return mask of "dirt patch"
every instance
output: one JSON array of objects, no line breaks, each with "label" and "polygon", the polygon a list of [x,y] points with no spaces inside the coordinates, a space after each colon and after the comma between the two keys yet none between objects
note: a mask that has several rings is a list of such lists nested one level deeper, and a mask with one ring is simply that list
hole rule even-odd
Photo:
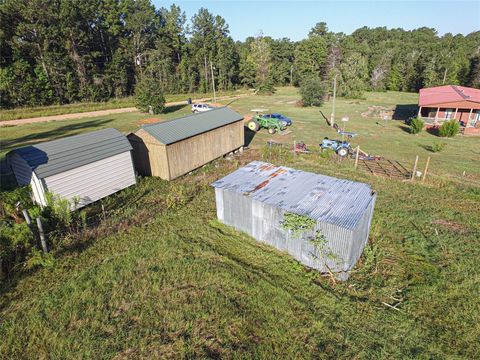
[{"label": "dirt patch", "polygon": [[377,118],[383,120],[386,118],[389,120],[391,120],[393,116],[394,112],[394,110],[388,108],[383,106],[369,106],[367,111],[361,113],[362,118]]},{"label": "dirt patch", "polygon": [[439,220],[432,221],[432,224],[439,225],[451,231],[452,231],[463,234],[468,232],[468,231],[465,226],[456,222],[442,219],[437,219]]},{"label": "dirt patch", "polygon": [[148,118],[146,119],[142,119],[137,122],[138,125],[149,124],[156,123],[162,120],[159,118]]}]

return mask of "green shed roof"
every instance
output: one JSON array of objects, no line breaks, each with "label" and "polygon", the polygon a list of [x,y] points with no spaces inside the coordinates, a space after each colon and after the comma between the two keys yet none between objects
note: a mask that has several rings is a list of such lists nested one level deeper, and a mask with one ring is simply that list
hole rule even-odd
[{"label": "green shed roof", "polygon": [[170,120],[142,126],[142,128],[159,141],[166,145],[171,144],[214,129],[239,121],[243,119],[243,116],[227,107],[222,107],[208,111]]},{"label": "green shed roof", "polygon": [[115,129],[111,128],[101,130],[41,143],[12,150],[26,161],[39,178],[44,178],[85,165],[131,150],[132,148],[128,140],[122,133]]}]

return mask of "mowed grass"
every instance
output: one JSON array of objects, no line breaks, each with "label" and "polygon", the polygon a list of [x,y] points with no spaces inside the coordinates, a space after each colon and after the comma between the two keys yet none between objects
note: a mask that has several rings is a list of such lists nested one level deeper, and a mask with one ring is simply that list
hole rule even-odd
[{"label": "mowed grass", "polygon": [[[226,358],[479,358],[480,274],[478,262],[480,254],[480,192],[474,183],[480,179],[479,138],[460,136],[446,140],[425,132],[417,136],[407,134],[401,122],[391,121],[384,128],[382,118],[360,116],[372,105],[393,109],[398,105],[416,104],[417,95],[401,93],[369,93],[364,101],[338,99],[337,116],[349,115],[347,130],[360,133],[352,142],[366,151],[412,165],[415,155],[421,155],[421,171],[427,156],[432,156],[431,171],[442,177],[429,177],[425,183],[382,179],[354,169],[351,161],[335,162],[317,153],[294,156],[288,153],[264,150],[264,143],[270,139],[287,143],[303,140],[314,150],[324,136],[335,137],[335,132],[327,127],[317,108],[296,108],[297,92],[292,88],[280,88],[276,95],[241,98],[230,105],[244,115],[253,108],[264,107],[290,116],[295,121],[290,135],[268,135],[264,130],[255,135],[248,151],[231,161],[220,160],[172,182],[151,178],[140,179],[139,184],[104,200],[110,216],[98,227],[70,236],[55,251],[54,266],[33,271],[2,285],[0,302],[0,358]],[[208,184],[253,159],[262,159],[276,164],[369,183],[378,194],[368,245],[348,281],[342,284],[305,268],[286,255],[216,221],[214,193]],[[135,130],[140,122],[153,116],[137,113],[97,118],[41,123],[1,128],[2,154],[14,147],[113,126],[126,133]],[[168,119],[190,113],[189,107],[177,107],[157,118]],[[449,143],[441,153],[432,153],[424,147],[439,141]],[[320,108],[327,116],[331,111],[331,102]],[[89,211],[99,211],[96,203]]]},{"label": "mowed grass", "polygon": [[[353,170],[347,162],[337,164],[316,154],[296,156],[250,150],[231,161],[220,160],[173,182],[152,178],[141,179],[137,185],[107,199],[108,220],[89,236],[76,235],[57,252],[55,265],[32,272],[4,290],[0,302],[0,358],[95,358],[99,359],[174,358],[439,358],[478,358],[480,329],[478,316],[480,283],[480,271],[478,267],[480,230],[478,218],[480,191],[466,186],[459,187],[447,182],[410,183],[384,179]],[[208,184],[250,160],[262,158],[274,163],[370,183],[378,193],[369,242],[359,263],[346,283],[340,283],[305,268],[288,256],[216,221],[214,193]]]},{"label": "mowed grass", "polygon": [[[2,121],[38,117],[87,112],[94,111],[120,108],[135,107],[135,100],[133,96],[130,97],[116,98],[103,102],[86,102],[63,105],[57,105],[30,107],[0,110],[0,121]],[[165,94],[165,102],[174,102],[185,101],[189,98],[195,99],[208,98],[212,96],[211,94],[197,93],[190,93],[186,94]],[[240,94],[245,92],[240,90],[241,91],[222,91],[218,92],[217,96],[227,96]]]},{"label": "mowed grass", "polygon": [[[408,169],[412,169],[416,154],[420,156],[419,170],[423,171],[427,157],[431,156],[430,169],[431,174],[480,185],[480,167],[477,162],[480,157],[480,137],[459,135],[451,139],[441,138],[425,131],[417,135],[411,135],[402,120],[389,120],[386,124],[381,116],[371,112],[366,117],[362,116],[372,106],[382,106],[385,110],[398,111],[403,114],[413,111],[418,100],[418,95],[413,93],[389,92],[366,93],[366,100],[337,99],[336,117],[338,122],[344,116],[349,116],[349,121],[346,125],[346,130],[357,132],[358,136],[351,140],[352,146],[360,145],[361,149],[368,153],[399,161]],[[332,110],[332,101],[327,102],[320,108],[299,108],[295,103],[299,98],[297,88],[278,88],[276,95],[270,96],[252,96],[242,97],[234,101],[224,100],[223,104],[227,104],[244,115],[251,115],[254,108],[266,108],[273,112],[280,112],[292,118],[295,124],[288,129],[292,131],[289,135],[269,135],[265,129],[256,134],[249,146],[255,148],[262,148],[268,139],[293,145],[293,141],[305,141],[310,148],[316,149],[324,137],[340,138],[332,128],[328,127],[320,113],[320,109],[328,117]],[[0,127],[0,156],[16,147],[108,127],[114,127],[126,133],[136,130],[142,120],[154,118],[161,120],[182,116],[190,113],[190,106],[176,106],[167,109],[167,113],[156,116],[134,112],[93,118],[29,124],[9,127]],[[447,143],[441,152],[433,153],[429,148],[436,143]]]}]

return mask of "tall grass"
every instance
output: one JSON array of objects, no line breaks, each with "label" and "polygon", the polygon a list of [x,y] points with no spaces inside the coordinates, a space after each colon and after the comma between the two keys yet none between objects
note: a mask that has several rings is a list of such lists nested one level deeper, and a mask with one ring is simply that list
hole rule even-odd
[{"label": "tall grass", "polygon": [[369,242],[359,263],[346,283],[338,283],[302,266],[290,257],[216,221],[214,193],[209,183],[261,154],[250,151],[238,158],[214,163],[174,182],[168,182],[152,178],[141,180],[137,188],[124,191],[109,199],[105,205],[113,213],[107,221],[109,227],[117,226],[113,232],[101,233],[83,246],[67,246],[59,251],[54,265],[37,271],[4,288],[0,303],[0,357],[109,358],[196,358],[205,357],[228,358],[450,358],[476,358],[480,349],[477,340],[480,334],[476,313],[480,303],[478,296],[478,267],[480,228],[472,213],[480,201],[480,193],[472,188],[434,182],[414,184],[374,177],[354,171],[348,162],[337,164],[317,156],[301,155],[289,157],[281,153],[263,153],[265,160],[316,172],[369,182],[378,193]]}]

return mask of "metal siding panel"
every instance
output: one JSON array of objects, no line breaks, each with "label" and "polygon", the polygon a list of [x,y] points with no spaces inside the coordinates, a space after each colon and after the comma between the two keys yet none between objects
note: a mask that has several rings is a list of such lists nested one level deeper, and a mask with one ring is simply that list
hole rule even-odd
[{"label": "metal siding panel", "polygon": [[224,220],[224,209],[223,190],[221,189],[215,189],[216,206],[217,216],[218,219],[223,222]]},{"label": "metal siding panel", "polygon": [[349,261],[351,268],[355,265],[358,260],[363,252],[363,250],[366,245],[368,241],[369,233],[375,204],[376,200],[376,193],[362,219],[359,223],[357,227],[352,233],[352,246],[351,255]]},{"label": "metal siding panel", "polygon": [[38,178],[35,173],[33,173],[31,183],[32,190],[34,201],[38,204],[42,206],[46,206],[47,205],[45,195],[45,190],[46,190],[42,182]]},{"label": "metal siding panel", "polygon": [[136,182],[130,151],[121,154],[86,165],[46,178],[45,181],[49,191],[60,196],[71,200],[75,197],[80,197],[79,208],[132,185]]},{"label": "metal siding panel", "polygon": [[25,160],[17,154],[13,153],[8,156],[11,167],[17,181],[18,185],[23,186],[30,184],[32,177],[33,173],[31,168]]},{"label": "metal siding panel", "polygon": [[[331,271],[336,272],[345,272],[352,269],[348,262],[351,242],[351,231],[326,223],[317,223],[313,230],[296,235],[282,228],[282,224],[284,211],[229,191],[216,189],[217,204],[223,200],[224,218],[219,218],[222,222],[248,234],[260,242],[265,243],[279,250],[284,251],[303,264],[323,272]],[[317,230],[320,230],[327,240],[326,247],[327,251],[320,253],[311,240]],[[328,258],[324,253],[333,253],[336,258]],[[247,208],[250,204],[251,211]]]},{"label": "metal siding panel", "polygon": [[235,229],[240,230],[252,235],[252,209],[250,200],[237,194],[227,191],[223,191],[224,207],[224,222],[229,225],[232,225]]}]

